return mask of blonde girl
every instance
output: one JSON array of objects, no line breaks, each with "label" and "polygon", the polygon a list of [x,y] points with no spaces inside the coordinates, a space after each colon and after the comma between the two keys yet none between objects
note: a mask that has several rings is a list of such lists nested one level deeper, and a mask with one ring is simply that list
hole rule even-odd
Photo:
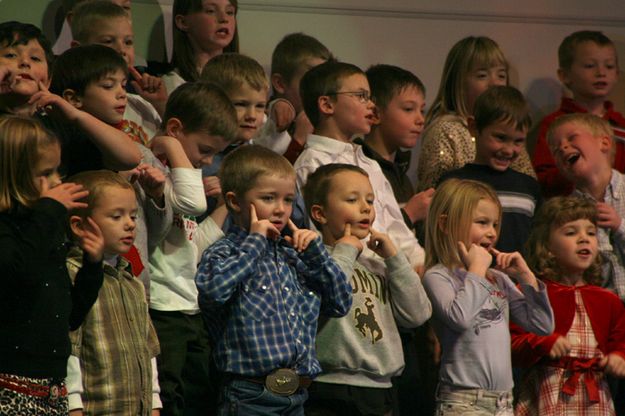
[{"label": "blonde girl", "polygon": [[236,24],[236,15],[238,8],[238,0],[174,0],[172,13],[173,21],[173,51],[171,63],[174,71],[162,77],[170,94],[175,88],[185,82],[199,81],[201,70],[210,59],[225,52],[239,52],[238,35]]},{"label": "blonde girl", "polygon": [[[490,87],[508,85],[508,64],[498,44],[490,38],[470,36],[459,41],[451,49],[445,62],[438,93],[426,117],[426,127],[422,135],[419,162],[417,167],[418,181],[418,190],[424,190],[436,186],[441,175],[448,171],[459,168],[475,159],[475,142],[468,128],[468,118],[473,115],[473,106],[478,96]],[[511,167],[517,170],[535,177],[527,151],[525,149]]]},{"label": "blonde girl", "polygon": [[80,272],[80,279],[73,288],[65,266],[66,258],[65,234],[68,209],[86,207],[79,200],[87,195],[82,186],[70,183],[62,184],[58,173],[60,161],[60,144],[34,120],[15,116],[2,116],[0,123],[0,358],[0,415],[67,415],[66,391],[63,383],[70,350],[69,329],[77,329],[96,298],[102,282],[101,264],[103,245],[102,235],[93,220],[80,237],[80,245],[85,251],[86,264]]},{"label": "blonde girl", "polygon": [[546,202],[534,219],[534,225],[528,241],[528,263],[538,276],[544,280],[555,317],[555,330],[550,336],[536,336],[513,326],[512,345],[513,359],[518,366],[530,368],[520,390],[519,401],[515,410],[518,415],[548,415],[573,414],[581,416],[588,415],[615,415],[615,410],[605,374],[625,378],[625,307],[615,294],[597,286],[601,281],[601,267],[597,237],[597,209],[593,201],[571,197],[555,197]]},{"label": "blonde girl", "polygon": [[[432,324],[441,345],[442,353],[437,396],[437,415],[512,415],[512,374],[509,325],[510,318],[525,329],[545,335],[552,333],[553,319],[544,285],[538,282],[519,253],[503,253],[494,249],[500,227],[501,207],[497,196],[488,185],[471,180],[449,179],[440,186],[433,198],[427,220],[426,233],[426,271],[423,282],[433,307]],[[520,289],[516,288],[510,276],[520,282]],[[489,268],[494,259],[495,268]]]}]

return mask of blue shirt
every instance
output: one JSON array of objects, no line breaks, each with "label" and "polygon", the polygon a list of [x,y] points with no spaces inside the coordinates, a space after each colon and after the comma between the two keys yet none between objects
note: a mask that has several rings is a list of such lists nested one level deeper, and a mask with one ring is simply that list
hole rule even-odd
[{"label": "blue shirt", "polygon": [[203,253],[196,277],[199,305],[206,320],[210,336],[215,345],[214,354],[217,366],[221,371],[250,376],[263,376],[278,368],[293,368],[299,375],[316,376],[321,370],[314,348],[319,312],[336,317],[345,316],[350,309],[352,300],[352,289],[347,278],[327,252],[319,237],[312,241],[304,252],[298,253],[281,237],[276,240],[269,240],[257,233],[251,234],[236,226],[231,226],[228,235],[211,246]]}]

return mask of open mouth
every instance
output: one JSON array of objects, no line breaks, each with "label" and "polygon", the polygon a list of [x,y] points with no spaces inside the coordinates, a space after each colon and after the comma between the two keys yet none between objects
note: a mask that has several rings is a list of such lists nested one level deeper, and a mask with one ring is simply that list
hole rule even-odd
[{"label": "open mouth", "polygon": [[223,36],[228,36],[229,34],[229,29],[227,28],[221,28],[217,30],[216,33]]},{"label": "open mouth", "polygon": [[479,245],[487,250],[491,250],[489,249],[492,247],[492,243],[484,242],[482,243],[479,244]]},{"label": "open mouth", "polygon": [[575,252],[579,255],[585,256],[589,256],[592,255],[592,251],[588,249],[582,249]]},{"label": "open mouth", "polygon": [[574,153],[570,155],[566,158],[567,165],[568,164],[571,166],[575,164],[579,159],[581,155],[579,154],[581,153]]},{"label": "open mouth", "polygon": [[23,73],[24,74],[19,74],[18,73],[17,78],[21,79],[34,81],[34,80],[29,74]]}]

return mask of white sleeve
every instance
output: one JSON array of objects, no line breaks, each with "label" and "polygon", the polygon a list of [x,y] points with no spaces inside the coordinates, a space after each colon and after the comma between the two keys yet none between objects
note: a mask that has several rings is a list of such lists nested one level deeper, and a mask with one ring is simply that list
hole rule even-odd
[{"label": "white sleeve", "polygon": [[[291,137],[287,131],[278,132],[274,121],[265,114],[264,119],[265,121],[254,138],[254,143],[270,149],[276,153],[282,155],[286,152],[291,141]],[[270,103],[269,112],[271,108],[275,100]]]},{"label": "white sleeve", "polygon": [[151,360],[152,378],[152,409],[159,409],[163,407],[160,397],[160,385],[158,379],[158,373],[156,359],[154,356]]},{"label": "white sleeve", "polygon": [[69,410],[83,409],[83,405],[81,395],[84,391],[82,380],[82,376],[79,358],[71,354],[68,359],[67,368],[66,387],[68,392]]},{"label": "white sleeve", "polygon": [[197,248],[197,263],[200,262],[203,252],[211,245],[220,239],[225,236],[221,229],[209,215],[199,224],[195,232],[193,241]]},{"label": "white sleeve", "polygon": [[170,203],[174,212],[191,216],[198,216],[203,214],[207,209],[207,205],[202,178],[202,173],[200,169],[178,168],[173,168],[170,173],[171,181],[166,183],[165,192],[166,203]]}]

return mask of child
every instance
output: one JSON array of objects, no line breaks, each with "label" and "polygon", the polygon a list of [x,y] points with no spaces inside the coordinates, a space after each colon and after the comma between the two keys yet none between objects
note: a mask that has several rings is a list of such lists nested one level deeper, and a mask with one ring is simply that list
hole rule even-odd
[{"label": "child", "polygon": [[[470,36],[459,41],[452,47],[446,59],[438,93],[426,117],[426,128],[422,136],[418,167],[418,190],[424,190],[436,185],[441,175],[448,171],[459,168],[475,159],[475,145],[468,128],[468,118],[473,114],[475,99],[489,87],[508,84],[508,65],[503,53],[496,42],[486,37],[476,37]],[[526,150],[524,149],[517,161],[512,165],[513,169],[531,176],[535,176]]]},{"label": "child", "polygon": [[[309,70],[303,77],[300,84],[300,89],[303,107],[315,130],[308,138],[306,148],[294,164],[297,175],[298,185],[301,189],[306,182],[308,175],[322,165],[333,163],[346,163],[359,166],[367,172],[376,195],[374,203],[378,214],[375,225],[378,230],[389,235],[415,268],[423,265],[423,250],[414,235],[406,225],[390,185],[384,176],[378,164],[364,155],[361,146],[355,145],[350,141],[354,135],[370,133],[374,106],[370,99],[370,91],[366,76],[359,68],[351,64],[328,61]],[[363,251],[363,256],[374,259],[376,255],[366,247]],[[380,262],[379,256],[376,261]]]},{"label": "child", "polygon": [[134,36],[130,17],[122,7],[108,0],[90,0],[80,4],[73,10],[72,31],[74,38],[71,46],[97,44],[112,48],[124,58],[131,78],[127,87],[129,93],[127,97],[128,101],[123,120],[119,128],[133,136],[139,138],[139,142],[146,145],[159,129],[167,98],[167,91],[161,79],[150,75],[146,73],[140,74],[134,66],[135,55],[134,46]]},{"label": "child", "polygon": [[76,276],[76,284],[72,287],[65,263],[66,250],[65,237],[67,210],[87,206],[79,201],[89,193],[80,185],[69,183],[62,184],[58,171],[61,149],[58,141],[35,120],[12,116],[1,116],[0,122],[0,267],[3,271],[2,286],[0,295],[0,415],[19,416],[26,414],[67,415],[67,394],[63,382],[70,350],[68,328],[77,329],[97,297],[102,281],[102,233],[92,221],[88,221],[79,242],[84,252],[83,266]]},{"label": "child", "polygon": [[[70,49],[56,59],[50,91],[64,98],[63,105],[70,108],[74,112],[87,114],[89,119],[93,120],[93,133],[87,130],[82,131],[57,119],[47,120],[51,127],[67,142],[67,154],[63,153],[64,161],[68,175],[87,170],[106,168],[114,170],[127,170],[135,167],[140,160],[140,152],[125,133],[113,127],[121,122],[127,103],[127,95],[124,88],[127,76],[127,67],[122,58],[111,49],[100,45],[90,45]],[[108,162],[115,154],[118,158],[139,155],[134,165],[118,167]],[[89,139],[97,137],[98,141]]]},{"label": "child", "polygon": [[[249,414],[280,415],[285,413],[303,415],[303,404],[307,397],[306,388],[321,369],[315,355],[314,342],[319,312],[332,316],[343,316],[350,310],[352,288],[338,266],[329,256],[316,233],[310,230],[297,229],[289,219],[295,194],[295,172],[287,160],[268,149],[255,145],[238,147],[224,159],[220,173],[224,198],[235,220],[226,236],[208,248],[203,254],[196,278],[200,304],[215,346],[214,355],[218,370],[225,372],[220,410],[224,414]],[[291,230],[292,236],[281,237],[286,228]]]},{"label": "child", "polygon": [[308,134],[312,133],[313,129],[303,109],[299,92],[299,85],[302,77],[309,69],[329,60],[334,59],[331,53],[323,44],[313,37],[302,33],[293,33],[285,36],[276,46],[272,54],[270,79],[273,90],[272,98],[268,106],[268,119],[257,136],[256,143],[263,145],[286,157],[293,164],[303,150]]},{"label": "child", "polygon": [[[97,299],[80,328],[70,333],[72,344],[72,355],[69,360],[67,381],[70,412],[81,409],[83,414],[128,414],[150,416],[153,409],[160,408],[155,356],[159,353],[158,341],[148,313],[148,307],[142,282],[134,277],[129,267],[129,262],[120,255],[129,252],[134,243],[136,228],[137,202],[133,186],[116,172],[103,171],[85,171],[71,178],[74,182],[82,185],[90,192],[86,200],[88,208],[72,211],[70,218],[70,227],[75,239],[80,238],[86,225],[92,220],[100,228],[104,242],[104,280]],[[76,248],[69,251],[67,264],[72,277],[81,266],[83,254],[80,249]]]},{"label": "child", "polygon": [[[497,195],[488,185],[472,180],[449,179],[436,189],[428,215],[426,233],[426,271],[423,283],[433,308],[433,325],[442,348],[442,353],[437,400],[438,414],[512,415],[512,370],[510,354],[510,334],[508,326],[510,319],[530,331],[543,335],[549,335],[553,329],[553,313],[549,304],[544,284],[538,281],[518,252],[504,253],[494,249],[499,231],[501,208]],[[515,278],[520,284],[519,290],[510,279]],[[493,259],[497,269],[490,269]]]},{"label": "child", "polygon": [[573,98],[563,97],[559,110],[545,117],[541,123],[532,161],[545,197],[570,194],[574,187],[559,171],[548,147],[546,135],[550,125],[555,119],[565,114],[576,113],[589,113],[602,117],[614,127],[620,128],[614,133],[621,139],[615,142],[615,157],[612,163],[614,168],[621,172],[625,172],[625,144],[622,140],[625,135],[625,118],[615,110],[613,104],[607,99],[616,86],[619,74],[618,59],[614,43],[600,31],[579,31],[567,36],[559,46],[558,55],[559,65],[558,76],[563,85],[571,91]]},{"label": "child", "polygon": [[535,178],[516,171],[510,168],[515,162],[523,151],[528,130],[531,124],[528,106],[522,94],[515,87],[503,86],[496,86],[490,88],[478,97],[475,103],[474,118],[469,118],[469,128],[475,139],[475,160],[456,170],[451,171],[441,176],[441,182],[451,177],[477,180],[492,186],[498,195],[503,211],[500,237],[496,246],[498,250],[506,252],[523,251],[528,236],[535,210],[540,204],[542,199],[539,185]]},{"label": "child", "polygon": [[574,195],[586,197],[596,202],[599,214],[597,223],[599,247],[606,265],[602,286],[615,292],[625,302],[625,223],[622,219],[625,215],[625,204],[620,196],[625,190],[625,175],[612,168],[611,163],[613,153],[612,130],[608,122],[594,115],[585,113],[574,113],[562,116],[552,123],[547,133],[547,141],[560,172],[575,185]]},{"label": "child", "polygon": [[434,192],[433,187],[416,196],[411,182],[406,174],[410,162],[411,151],[402,149],[412,149],[416,145],[423,128],[423,110],[425,106],[425,88],[421,81],[412,73],[401,68],[389,65],[375,65],[368,69],[366,73],[375,107],[371,132],[367,134],[364,141],[355,141],[363,146],[363,151],[366,156],[376,161],[392,187],[394,196],[402,208],[402,213],[407,226],[412,229],[416,223],[425,219],[430,200]]},{"label": "child", "polygon": [[171,60],[171,64],[174,70],[163,77],[168,93],[184,82],[199,80],[202,69],[209,60],[225,52],[239,52],[238,35],[236,24],[236,15],[238,8],[238,0],[216,0],[210,3],[203,0],[174,0],[172,12],[173,42],[173,52]]},{"label": "child", "polygon": [[625,307],[613,293],[593,285],[600,283],[601,264],[598,253],[597,226],[598,211],[590,200],[570,197],[555,197],[546,202],[536,217],[528,243],[528,264],[544,280],[555,316],[555,332],[548,336],[539,336],[526,333],[518,328],[513,328],[512,342],[513,360],[524,366],[531,367],[522,385],[519,400],[515,410],[517,415],[547,415],[564,414],[587,415],[595,414],[614,415],[614,406],[604,373],[625,378]]},{"label": "child", "polygon": [[[393,406],[393,399],[391,378],[400,374],[404,367],[401,338],[396,326],[413,328],[424,323],[431,316],[431,306],[420,280],[403,253],[398,252],[389,236],[370,228],[376,216],[373,204],[374,194],[366,172],[357,166],[345,164],[330,164],[320,167],[310,175],[303,190],[308,210],[330,253],[350,279],[353,289],[353,303],[349,314],[342,318],[331,318],[324,322],[316,338],[317,355],[324,372],[316,379],[309,390],[310,397],[306,407],[306,414],[313,415],[356,414],[387,415]],[[356,260],[363,246],[360,240],[370,236],[366,245],[384,259],[385,269],[381,275]]]},{"label": "child", "polygon": [[[155,139],[153,150],[157,157],[167,159],[163,163],[176,167],[171,169],[172,185],[176,193],[180,195],[185,187],[185,196],[171,202],[174,213],[173,220],[165,238],[154,250],[150,257],[151,292],[150,297],[150,313],[160,341],[161,353],[157,360],[164,414],[208,414],[212,405],[208,369],[210,357],[209,342],[197,301],[198,294],[194,279],[200,255],[209,244],[222,236],[219,225],[209,217],[199,224],[196,217],[204,213],[206,206],[200,168],[211,163],[214,155],[223,149],[236,138],[237,127],[235,111],[227,96],[214,85],[199,82],[183,84],[170,95],[164,117],[163,132],[167,137]],[[172,152],[172,146],[182,146],[189,164],[185,165],[175,155],[180,152]]]}]

